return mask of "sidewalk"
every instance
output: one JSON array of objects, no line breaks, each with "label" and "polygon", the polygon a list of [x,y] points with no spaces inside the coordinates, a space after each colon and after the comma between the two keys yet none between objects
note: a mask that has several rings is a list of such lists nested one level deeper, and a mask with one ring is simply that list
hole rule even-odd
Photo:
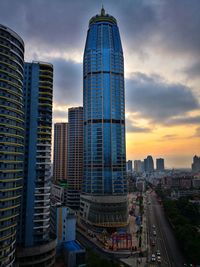
[{"label": "sidewalk", "polygon": [[[121,262],[129,266],[134,267],[147,267],[148,265],[146,262],[146,258],[128,257],[130,258],[128,258],[120,259]],[[140,264],[138,260],[138,258],[140,260]]]}]

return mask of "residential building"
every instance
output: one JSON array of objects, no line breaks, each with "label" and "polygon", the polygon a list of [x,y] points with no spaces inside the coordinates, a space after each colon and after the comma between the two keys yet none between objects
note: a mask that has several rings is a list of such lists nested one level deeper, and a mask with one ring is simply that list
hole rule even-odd
[{"label": "residential building", "polygon": [[127,172],[132,172],[133,171],[132,164],[132,160],[128,160],[126,163],[126,168]]},{"label": "residential building", "polygon": [[19,226],[17,259],[19,266],[54,266],[55,250],[55,239],[52,239],[50,235],[50,191],[51,179],[50,175],[51,163],[51,140],[52,118],[52,105],[53,83],[53,67],[51,64],[42,62],[34,62],[30,63],[25,63],[24,74],[24,82],[23,86],[24,96],[25,120],[25,148],[24,171],[24,178],[23,197],[20,221]]},{"label": "residential building", "polygon": [[193,172],[200,172],[200,157],[199,157],[195,155],[193,158],[192,169]]},{"label": "residential building", "polygon": [[154,170],[154,164],[152,156],[148,155],[146,159],[144,159],[144,170],[147,172],[153,172]]},{"label": "residential building", "polygon": [[67,180],[68,175],[67,174],[67,170],[68,170],[67,166],[68,158],[67,159],[68,153],[68,123],[55,123],[54,126],[54,144],[53,163],[53,179],[54,181],[61,180]]},{"label": "residential building", "polygon": [[83,69],[83,82],[84,86],[83,90],[84,108],[84,165],[83,186],[81,198],[81,222],[97,230],[106,227],[114,228],[126,226],[128,213],[127,208],[127,187],[126,164],[125,137],[125,109],[124,86],[124,63],[122,47],[116,19],[105,12],[103,7],[101,13],[95,16],[90,19],[84,54]]},{"label": "residential building", "polygon": [[0,24],[0,267],[8,267],[13,266],[15,258],[16,234],[22,190],[24,150],[24,123],[23,100],[23,76],[24,54],[24,43],[19,35],[7,27]]},{"label": "residential building", "polygon": [[142,161],[140,160],[134,160],[134,171],[138,173],[142,172],[143,171],[142,168]]},{"label": "residential building", "polygon": [[73,241],[75,241],[76,237],[76,216],[75,211],[69,208],[70,207],[63,206],[58,204],[51,207],[51,231],[56,234],[57,239],[56,244],[57,242],[56,248],[57,246],[57,253],[61,253],[61,251],[63,247],[64,242]]},{"label": "residential building", "polygon": [[164,159],[163,158],[159,158],[157,159],[156,160],[156,170],[159,171],[164,171]]},{"label": "residential building", "polygon": [[83,172],[83,107],[74,107],[68,109],[68,181],[67,206],[68,206],[74,209],[79,209],[80,203],[80,194],[82,186]]},{"label": "residential building", "polygon": [[67,201],[68,185],[67,180],[57,180],[56,182],[51,184],[51,205],[60,204],[60,205],[67,206]]}]

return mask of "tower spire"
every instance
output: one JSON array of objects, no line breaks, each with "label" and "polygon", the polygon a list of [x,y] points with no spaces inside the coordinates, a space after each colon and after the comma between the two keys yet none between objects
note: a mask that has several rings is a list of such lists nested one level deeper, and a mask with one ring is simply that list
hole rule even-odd
[{"label": "tower spire", "polygon": [[102,5],[101,12],[101,16],[105,16],[105,10],[103,6],[103,3]]}]

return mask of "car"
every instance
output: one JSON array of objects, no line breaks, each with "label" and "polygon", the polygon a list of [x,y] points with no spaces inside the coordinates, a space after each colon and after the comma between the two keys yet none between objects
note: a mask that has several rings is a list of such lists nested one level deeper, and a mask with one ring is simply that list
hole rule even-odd
[{"label": "car", "polygon": [[153,224],[152,227],[154,229],[157,227]]},{"label": "car", "polygon": [[156,231],[154,229],[153,234],[155,237],[156,235]]},{"label": "car", "polygon": [[157,250],[156,253],[157,256],[161,256],[161,254],[159,250]]},{"label": "car", "polygon": [[161,257],[159,256],[157,256],[157,262],[161,263],[159,262],[161,262]]},{"label": "car", "polygon": [[152,254],[151,261],[154,262],[156,261],[156,257],[155,254]]},{"label": "car", "polygon": [[155,246],[155,240],[153,238],[151,241],[151,245],[154,246]]}]

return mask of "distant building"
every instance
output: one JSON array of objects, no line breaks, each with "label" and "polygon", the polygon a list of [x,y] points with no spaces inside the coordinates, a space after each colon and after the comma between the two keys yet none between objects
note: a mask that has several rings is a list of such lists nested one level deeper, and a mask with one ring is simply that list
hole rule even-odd
[{"label": "distant building", "polygon": [[59,180],[54,183],[51,184],[51,205],[59,204],[65,206],[67,206],[67,199],[68,185],[66,180]]},{"label": "distant building", "polygon": [[156,160],[156,170],[159,171],[164,171],[164,159],[163,158],[159,158],[157,159]]},{"label": "distant building", "polygon": [[195,188],[199,188],[200,190],[200,178],[194,178],[192,182],[193,187]]},{"label": "distant building", "polygon": [[127,168],[127,172],[132,172],[132,160],[128,160],[126,163]]},{"label": "distant building", "polygon": [[137,178],[136,185],[137,190],[141,192],[143,192],[145,189],[145,180],[142,178]]},{"label": "distant building", "polygon": [[79,209],[80,203],[80,194],[82,186],[83,172],[83,107],[74,107],[68,109],[68,165],[68,196],[67,205],[72,208],[75,209]]},{"label": "distant building", "polygon": [[53,177],[54,181],[59,180],[67,180],[68,175],[67,174],[67,164],[68,156],[67,158],[68,152],[68,142],[67,144],[68,138],[68,123],[55,123],[54,126],[54,151],[53,156],[54,154],[53,161]]},{"label": "distant building", "polygon": [[134,171],[138,173],[143,171],[142,168],[142,161],[140,160],[134,160]]},{"label": "distant building", "polygon": [[193,172],[200,172],[200,157],[199,157],[195,155],[193,158],[192,169]]},{"label": "distant building", "polygon": [[144,159],[144,170],[147,172],[153,172],[154,170],[154,164],[152,156],[148,155],[146,159]]}]

